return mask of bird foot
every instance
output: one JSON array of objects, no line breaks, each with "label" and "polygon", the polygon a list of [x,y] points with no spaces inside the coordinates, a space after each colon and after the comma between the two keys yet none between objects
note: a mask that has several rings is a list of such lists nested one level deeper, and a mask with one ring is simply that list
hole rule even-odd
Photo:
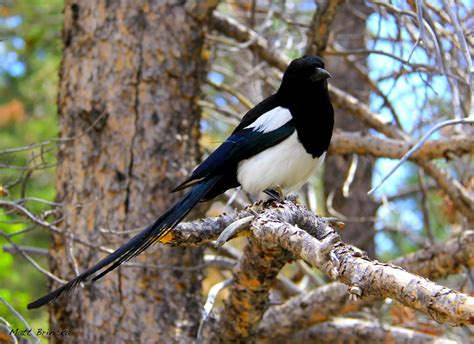
[{"label": "bird foot", "polygon": [[278,185],[277,186],[270,189],[266,189],[265,188],[264,193],[269,196],[271,200],[278,201],[282,201],[285,199],[282,187]]}]

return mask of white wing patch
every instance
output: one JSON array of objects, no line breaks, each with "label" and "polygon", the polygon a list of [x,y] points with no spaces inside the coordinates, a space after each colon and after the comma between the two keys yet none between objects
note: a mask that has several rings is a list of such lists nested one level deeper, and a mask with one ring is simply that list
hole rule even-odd
[{"label": "white wing patch", "polygon": [[278,129],[292,119],[291,113],[290,113],[289,109],[282,107],[277,107],[265,113],[249,126],[245,127],[245,129],[254,128],[255,131],[259,131],[265,133]]}]

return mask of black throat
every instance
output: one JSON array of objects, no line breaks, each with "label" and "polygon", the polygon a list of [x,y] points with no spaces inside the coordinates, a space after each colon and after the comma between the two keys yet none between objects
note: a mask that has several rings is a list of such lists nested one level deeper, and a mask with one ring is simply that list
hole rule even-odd
[{"label": "black throat", "polygon": [[293,117],[299,140],[302,144],[307,152],[314,157],[320,157],[328,148],[332,135],[334,124],[334,111],[330,99],[327,87],[327,82],[316,83],[293,89],[280,88],[277,93],[277,97],[280,99],[281,105],[289,109]]}]

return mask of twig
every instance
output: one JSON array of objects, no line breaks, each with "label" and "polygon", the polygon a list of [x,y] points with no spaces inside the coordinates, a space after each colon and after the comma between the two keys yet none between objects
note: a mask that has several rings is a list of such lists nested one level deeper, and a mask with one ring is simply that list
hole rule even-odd
[{"label": "twig", "polygon": [[50,272],[44,269],[32,258],[25,252],[20,249],[10,238],[5,232],[1,231],[0,232],[0,236],[7,240],[17,251],[24,258],[36,269],[51,279],[61,284],[63,284],[67,283],[67,281],[59,278]]},{"label": "twig", "polygon": [[250,224],[254,218],[254,216],[248,216],[234,222],[225,228],[219,236],[215,243],[216,247],[222,246],[229,240],[243,230],[248,229]]},{"label": "twig", "polygon": [[426,38],[423,16],[423,0],[416,0],[416,9],[418,24],[419,22],[420,39],[423,44],[425,44],[426,40]]},{"label": "twig", "polygon": [[342,192],[344,197],[349,197],[349,193],[350,187],[354,179],[358,164],[358,155],[354,154],[352,157],[351,163],[345,180],[342,188]]},{"label": "twig", "polygon": [[206,83],[207,83],[211,86],[217,90],[226,92],[237,98],[241,104],[243,104],[247,109],[251,109],[254,105],[248,98],[241,93],[234,89],[224,84],[218,84],[207,78]]},{"label": "twig", "polygon": [[110,249],[90,243],[82,239],[78,238],[68,231],[64,231],[60,229],[54,225],[44,220],[37,217],[24,207],[20,205],[13,202],[5,201],[0,200],[0,207],[12,208],[19,212],[22,215],[31,221],[31,222],[36,224],[51,231],[56,234],[63,235],[70,238],[75,241],[80,243],[88,247],[94,248],[98,248],[100,250],[109,253],[113,252]]},{"label": "twig", "polygon": [[107,116],[106,112],[102,112],[82,133],[71,137],[68,137],[53,139],[46,140],[40,143],[37,143],[26,146],[21,147],[2,150],[0,151],[0,155],[20,152],[33,149],[38,147],[42,148],[42,147],[51,143],[64,143],[76,140],[84,136],[90,132],[97,124]]},{"label": "twig", "polygon": [[385,343],[408,344],[418,343],[419,344],[455,344],[456,342],[448,339],[423,333],[418,331],[365,320],[346,318],[335,318],[333,320],[314,326],[307,330],[301,331],[291,336],[275,339],[274,343],[319,343],[323,344],[342,343]]},{"label": "twig", "polygon": [[217,296],[219,292],[227,287],[234,282],[234,278],[229,278],[212,286],[209,291],[208,296],[204,305],[202,317],[198,331],[197,339],[199,340],[202,339],[202,335],[203,327],[209,317],[215,302]]},{"label": "twig", "polygon": [[16,247],[12,245],[3,245],[3,251],[13,254],[18,254],[18,250],[19,250],[28,254],[36,255],[45,257],[49,256],[48,250],[43,248],[34,247],[18,245]]},{"label": "twig", "polygon": [[474,118],[463,118],[461,119],[454,119],[441,122],[436,125],[429,130],[402,158],[390,171],[390,172],[386,174],[378,184],[368,192],[369,195],[376,191],[403,163],[407,160],[418,150],[419,150],[431,135],[438,130],[444,127],[457,124],[474,124]]},{"label": "twig", "polygon": [[26,321],[21,315],[21,314],[16,311],[4,298],[0,296],[0,301],[5,304],[6,307],[22,322],[25,327],[33,337],[35,343],[40,343],[40,341],[38,337],[37,337],[35,333]]}]

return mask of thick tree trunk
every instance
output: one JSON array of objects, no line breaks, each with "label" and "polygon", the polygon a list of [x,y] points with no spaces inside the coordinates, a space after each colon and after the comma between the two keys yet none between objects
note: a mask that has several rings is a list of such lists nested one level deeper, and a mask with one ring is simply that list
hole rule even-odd
[{"label": "thick tree trunk", "polygon": [[[346,227],[342,233],[343,240],[367,251],[370,257],[374,257],[373,224],[369,219],[374,217],[377,209],[375,203],[366,195],[371,187],[372,175],[374,163],[372,158],[359,156],[357,170],[350,188],[350,194],[347,198],[343,196],[342,188],[351,164],[351,156],[330,156],[326,162],[324,176],[326,198],[333,190],[334,196],[332,205],[335,210],[348,218]],[[369,12],[364,2],[354,1],[349,1],[339,6],[331,28],[332,35],[330,39],[347,50],[356,49],[365,46],[366,23],[363,15]],[[341,57],[326,57],[327,67],[333,77],[330,81],[341,89],[346,91],[366,103],[369,99],[370,90],[367,84],[355,70]],[[336,128],[348,131],[362,131],[366,130],[362,124],[344,111],[336,108]],[[366,59],[362,56],[358,62],[365,67]]]},{"label": "thick tree trunk", "polygon": [[[81,136],[60,146],[57,173],[58,200],[67,204],[60,225],[82,239],[110,247],[117,247],[129,237],[119,232],[141,227],[149,223],[175,201],[179,195],[168,193],[197,162],[199,157],[198,145],[200,110],[196,104],[204,74],[204,62],[202,58],[205,25],[188,14],[182,1],[147,0],[65,2],[64,47],[58,103],[62,138]],[[122,267],[99,282],[62,299],[51,307],[50,324],[52,329],[69,329],[73,335],[66,340],[72,343],[171,342],[195,336],[199,322],[202,273],[200,269],[185,269],[201,262],[203,250],[153,247],[133,261],[155,267]],[[66,279],[74,277],[74,263],[82,271],[105,255],[101,251],[55,236],[51,251],[50,267],[53,273]],[[103,232],[106,228],[120,233]]]}]

